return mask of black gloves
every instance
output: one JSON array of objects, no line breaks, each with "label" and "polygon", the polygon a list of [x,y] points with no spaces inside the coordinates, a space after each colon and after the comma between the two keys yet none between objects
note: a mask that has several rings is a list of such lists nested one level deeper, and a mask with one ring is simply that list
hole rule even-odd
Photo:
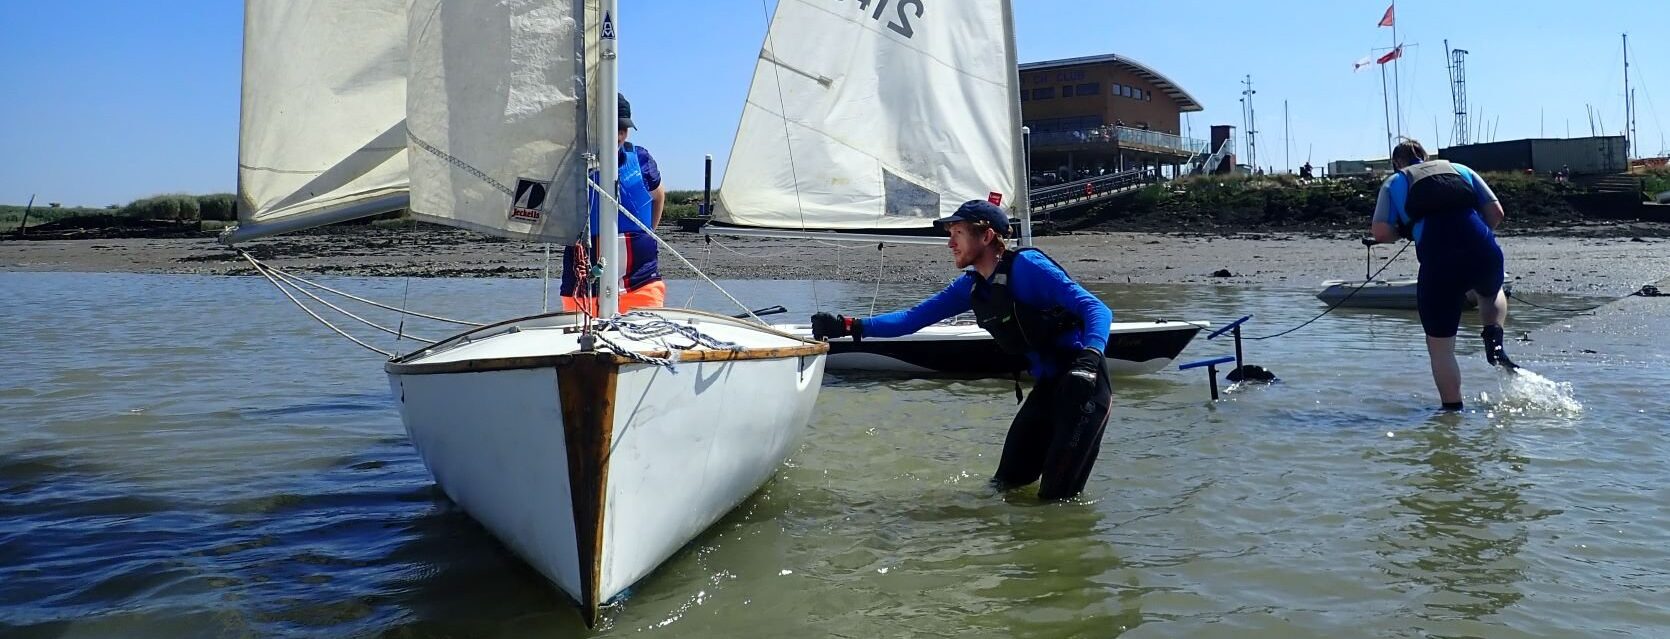
[{"label": "black gloves", "polygon": [[1086,347],[1081,352],[1074,360],[1067,372],[1066,381],[1082,392],[1090,392],[1094,390],[1096,385],[1098,376],[1104,364],[1103,354],[1094,348]]},{"label": "black gloves", "polygon": [[1400,223],[1395,225],[1395,229],[1400,238],[1413,241],[1413,223]]},{"label": "black gloves", "polygon": [[861,340],[863,333],[863,325],[861,320],[840,315],[834,315],[824,312],[818,312],[811,317],[812,332],[814,339],[824,340],[848,336],[852,336],[855,341]]}]

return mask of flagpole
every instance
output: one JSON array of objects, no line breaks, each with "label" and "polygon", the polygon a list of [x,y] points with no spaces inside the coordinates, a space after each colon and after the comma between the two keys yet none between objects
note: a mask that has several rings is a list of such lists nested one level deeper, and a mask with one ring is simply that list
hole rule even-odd
[{"label": "flagpole", "polygon": [[1382,77],[1383,112],[1386,119],[1386,133],[1388,148],[1388,159],[1391,155],[1393,146],[1393,140],[1391,130],[1390,113],[1390,109],[1387,103],[1387,86],[1385,66],[1383,63],[1377,65],[1380,69]]},{"label": "flagpole", "polygon": [[[1399,136],[1403,136],[1402,127],[1404,122],[1401,113],[1401,104],[1400,63],[1401,56],[1393,60],[1394,67],[1393,78],[1394,102],[1396,106],[1397,120],[1397,131]],[[1401,46],[1397,33],[1397,15],[1395,9],[1396,4],[1394,0],[1390,3],[1393,17],[1392,26],[1394,37],[1394,50]]]}]

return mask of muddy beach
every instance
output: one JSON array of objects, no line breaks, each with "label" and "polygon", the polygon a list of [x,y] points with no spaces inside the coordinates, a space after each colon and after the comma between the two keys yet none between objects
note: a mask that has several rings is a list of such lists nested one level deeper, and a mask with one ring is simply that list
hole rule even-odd
[{"label": "muddy beach", "polygon": [[[1349,232],[1206,234],[1115,232],[1070,234],[1038,238],[1038,243],[1075,276],[1091,282],[1252,284],[1309,288],[1326,279],[1363,277],[1366,251]],[[253,242],[246,246],[252,255],[275,266],[304,273],[355,276],[478,277],[541,277],[546,264],[544,247],[438,227],[418,226],[407,228],[344,227]],[[1509,234],[1501,238],[1512,279],[1520,291],[1606,295],[1626,293],[1670,273],[1670,226],[1610,223],[1578,225]],[[715,279],[829,279],[872,282],[881,274],[893,281],[946,282],[954,273],[943,246],[888,245],[713,237],[667,231],[670,246]],[[209,238],[173,239],[118,238],[86,240],[0,241],[0,270],[253,275],[248,263]],[[1414,277],[1418,263],[1408,250],[1381,277]],[[694,277],[689,268],[663,250],[662,270],[670,278]],[[1398,251],[1398,246],[1375,246],[1368,263],[1377,270]],[[553,268],[560,263],[560,252],[551,250]]]}]

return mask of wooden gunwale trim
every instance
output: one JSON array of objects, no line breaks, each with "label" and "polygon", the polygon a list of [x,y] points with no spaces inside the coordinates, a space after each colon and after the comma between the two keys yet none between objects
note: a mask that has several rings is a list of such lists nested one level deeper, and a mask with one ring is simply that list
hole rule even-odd
[{"label": "wooden gunwale trim", "polygon": [[468,337],[479,333],[491,331],[522,322],[533,320],[553,318],[569,315],[574,315],[574,313],[564,311],[526,316],[505,320],[468,329],[421,348],[415,351],[398,356],[390,360],[390,363],[403,363],[454,345]]},{"label": "wooden gunwale trim", "polygon": [[[514,370],[551,367],[562,368],[573,365],[578,360],[606,359],[617,366],[637,363],[632,359],[606,351],[598,351],[590,353],[571,353],[548,355],[477,359],[435,363],[403,363],[398,360],[387,362],[384,367],[387,373],[405,375],[423,375]],[[678,363],[765,360],[812,356],[826,354],[829,348],[827,343],[815,342],[796,346],[760,348],[749,348],[737,350],[712,350],[708,349],[679,351]],[[639,352],[649,357],[666,358],[671,355],[665,350]]]},{"label": "wooden gunwale trim", "polygon": [[[527,321],[571,316],[578,317],[578,312],[560,311],[526,316],[505,320],[468,329],[412,352],[393,358],[393,362],[403,362],[420,356],[425,353],[432,353],[444,348],[453,346],[455,342],[479,333],[486,332]],[[715,313],[691,309],[675,308],[646,308],[637,310],[648,312],[666,311],[689,315],[748,328],[809,344],[817,341],[798,335],[780,330],[770,325],[754,323],[750,321]]]}]

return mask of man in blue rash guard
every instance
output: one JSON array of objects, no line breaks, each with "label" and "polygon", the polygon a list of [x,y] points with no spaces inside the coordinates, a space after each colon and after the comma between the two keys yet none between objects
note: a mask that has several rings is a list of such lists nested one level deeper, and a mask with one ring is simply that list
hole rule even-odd
[{"label": "man in blue rash guard", "polygon": [[1009,250],[1004,242],[1010,231],[1009,216],[999,207],[982,199],[964,203],[953,215],[937,220],[935,225],[949,232],[948,248],[964,274],[940,292],[910,309],[862,319],[819,313],[811,318],[815,338],[851,337],[901,337],[970,309],[1004,352],[1026,355],[1035,385],[1011,424],[992,485],[1002,491],[1040,481],[1039,498],[1049,500],[1072,498],[1083,490],[1095,461],[1111,409],[1111,388],[1103,358],[1113,315],[1106,305],[1070,278],[1058,264],[1036,248]]},{"label": "man in blue rash guard", "polygon": [[1390,158],[1397,172],[1385,181],[1380,191],[1371,227],[1375,241],[1392,242],[1401,237],[1413,240],[1420,264],[1417,283],[1417,308],[1426,339],[1432,373],[1444,411],[1455,411],[1463,409],[1460,371],[1453,352],[1466,293],[1472,290],[1478,297],[1486,360],[1511,372],[1517,367],[1505,354],[1502,325],[1508,309],[1504,289],[1504,255],[1492,232],[1505,218],[1504,209],[1484,179],[1465,165],[1430,159],[1419,142],[1407,138],[1395,147]]}]

